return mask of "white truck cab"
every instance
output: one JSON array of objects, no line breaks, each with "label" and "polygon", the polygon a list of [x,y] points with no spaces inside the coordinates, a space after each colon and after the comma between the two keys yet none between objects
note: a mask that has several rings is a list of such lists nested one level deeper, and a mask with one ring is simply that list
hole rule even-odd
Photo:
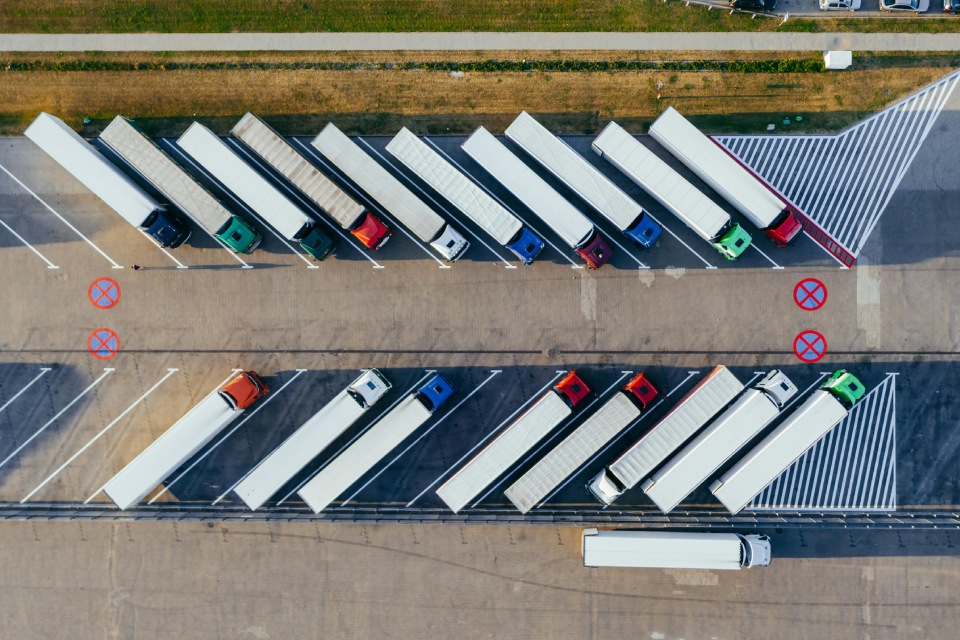
[{"label": "white truck cab", "polygon": [[366,408],[371,406],[377,402],[392,386],[380,372],[376,369],[372,369],[367,371],[356,380],[347,390],[351,397],[358,402],[360,406]]}]

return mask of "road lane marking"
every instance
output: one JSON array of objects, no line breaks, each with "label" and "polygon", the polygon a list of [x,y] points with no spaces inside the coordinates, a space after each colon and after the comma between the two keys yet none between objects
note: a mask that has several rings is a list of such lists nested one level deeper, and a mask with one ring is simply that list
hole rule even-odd
[{"label": "road lane marking", "polygon": [[4,227],[22,243],[46,263],[48,269],[59,269],[59,266],[55,265],[34,247],[27,242],[26,240],[10,227],[7,223],[0,219],[0,224]]},{"label": "road lane marking", "polygon": [[48,372],[52,370],[52,368],[46,367],[42,367],[39,374],[35,377],[23,388],[5,403],[0,408],[0,414],[21,395],[25,392],[36,382]]}]

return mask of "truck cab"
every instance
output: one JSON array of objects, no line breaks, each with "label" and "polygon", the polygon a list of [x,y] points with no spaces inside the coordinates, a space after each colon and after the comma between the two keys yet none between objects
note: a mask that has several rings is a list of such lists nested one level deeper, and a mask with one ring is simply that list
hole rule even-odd
[{"label": "truck cab", "polygon": [[820,388],[827,390],[847,406],[848,409],[853,407],[856,402],[865,394],[865,386],[852,374],[845,370],[841,369],[836,371]]},{"label": "truck cab", "polygon": [[765,231],[766,235],[776,244],[780,247],[785,247],[797,238],[803,229],[803,224],[797,212],[792,207],[787,207],[782,211],[780,216]]},{"label": "truck cab", "polygon": [[301,247],[316,261],[321,261],[330,255],[334,250],[337,243],[315,226],[310,228],[302,239],[298,239]]},{"label": "truck cab", "polygon": [[644,212],[636,223],[630,228],[624,231],[625,235],[644,248],[648,249],[654,246],[659,239],[662,233],[662,228],[650,215]]},{"label": "truck cab", "polygon": [[350,233],[362,243],[366,247],[374,251],[376,251],[383,247],[392,236],[393,231],[371,213],[368,211],[361,216],[359,223],[354,227],[350,229]]},{"label": "truck cab", "polygon": [[368,408],[377,402],[392,386],[382,374],[377,369],[370,369],[362,374],[346,391],[361,407]]},{"label": "truck cab", "polygon": [[424,406],[432,413],[442,406],[455,392],[455,387],[446,377],[440,374],[435,374],[428,382],[418,389],[416,396]]},{"label": "truck cab", "polygon": [[738,223],[732,223],[726,231],[717,239],[711,242],[715,249],[728,260],[732,261],[736,259],[748,248],[752,241],[752,239],[748,232]]},{"label": "truck cab", "polygon": [[659,392],[654,385],[650,383],[644,372],[641,372],[628,382],[623,389],[634,401],[642,410],[646,410],[657,397]]},{"label": "truck cab", "polygon": [[625,489],[612,475],[608,474],[606,469],[602,469],[586,486],[589,492],[598,500],[603,504],[608,506],[611,504],[624,493]]},{"label": "truck cab", "polygon": [[175,249],[183,244],[190,236],[191,230],[182,218],[164,209],[157,209],[144,220],[141,227],[153,240],[163,248]]},{"label": "truck cab", "polygon": [[526,227],[523,227],[518,234],[506,247],[509,249],[522,260],[525,265],[530,265],[545,246],[543,240]]},{"label": "truck cab", "polygon": [[591,393],[591,389],[576,375],[576,370],[572,370],[569,374],[553,387],[554,391],[559,394],[570,407],[572,409]]},{"label": "truck cab", "polygon": [[771,545],[769,537],[765,535],[740,535],[742,545],[743,555],[741,559],[741,566],[747,568],[758,566],[768,566],[771,559]]},{"label": "truck cab", "polygon": [[262,235],[248,223],[237,216],[233,216],[218,230],[215,236],[233,250],[239,253],[250,254],[259,246],[262,240]]},{"label": "truck cab", "polygon": [[596,270],[609,261],[613,254],[612,250],[602,237],[599,232],[595,231],[588,241],[576,248],[576,252],[586,263],[589,268]]},{"label": "truck cab", "polygon": [[255,371],[243,371],[218,390],[218,394],[235,410],[244,410],[268,393],[269,389]]},{"label": "truck cab", "polygon": [[455,262],[469,246],[470,243],[457,231],[448,224],[444,228],[439,236],[430,242],[431,246],[441,253],[448,262]]},{"label": "truck cab", "polygon": [[776,405],[778,409],[782,409],[789,400],[796,395],[798,389],[791,380],[778,370],[772,370],[758,383],[754,387],[762,392]]}]

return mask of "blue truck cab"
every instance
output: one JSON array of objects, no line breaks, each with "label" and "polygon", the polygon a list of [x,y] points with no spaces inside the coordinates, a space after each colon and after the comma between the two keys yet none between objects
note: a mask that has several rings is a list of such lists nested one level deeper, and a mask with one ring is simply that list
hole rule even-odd
[{"label": "blue truck cab", "polygon": [[529,229],[523,226],[518,235],[506,246],[509,249],[522,260],[525,265],[532,264],[537,255],[541,252],[544,247],[544,243],[542,239]]},{"label": "blue truck cab", "polygon": [[435,374],[427,383],[417,390],[416,395],[422,404],[432,413],[442,406],[455,392],[455,387],[447,378],[440,374]]},{"label": "blue truck cab", "polygon": [[637,244],[647,249],[651,248],[658,240],[661,236],[662,230],[661,226],[648,214],[645,211],[632,227],[624,231],[624,234]]},{"label": "blue truck cab", "polygon": [[183,244],[190,236],[191,230],[182,218],[164,209],[155,209],[141,225],[142,229],[163,248],[175,249]]}]

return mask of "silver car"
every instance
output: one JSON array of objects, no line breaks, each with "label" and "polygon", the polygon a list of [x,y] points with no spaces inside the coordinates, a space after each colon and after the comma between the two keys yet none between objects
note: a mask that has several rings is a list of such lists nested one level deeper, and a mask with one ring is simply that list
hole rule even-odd
[{"label": "silver car", "polygon": [[929,0],[879,0],[879,7],[881,11],[911,11],[919,14],[927,11],[929,7]]},{"label": "silver car", "polygon": [[821,11],[856,11],[860,9],[861,5],[861,0],[819,0],[819,7]]}]

